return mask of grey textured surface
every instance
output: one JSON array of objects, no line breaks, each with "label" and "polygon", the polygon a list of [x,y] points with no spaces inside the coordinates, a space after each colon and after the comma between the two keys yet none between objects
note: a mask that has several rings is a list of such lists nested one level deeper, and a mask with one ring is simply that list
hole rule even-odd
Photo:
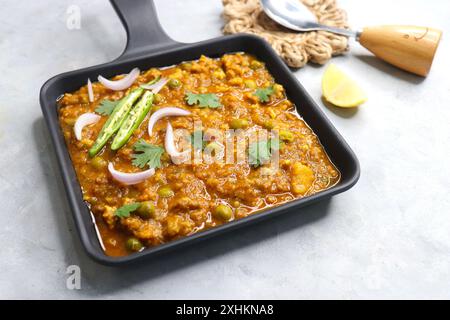
[{"label": "grey textured surface", "polygon": [[[0,298],[351,298],[450,298],[450,199],[449,195],[450,117],[449,45],[445,34],[431,74],[424,80],[395,69],[373,58],[355,44],[348,55],[336,58],[334,62],[356,78],[370,95],[370,101],[358,110],[346,112],[325,106],[320,101],[320,82],[324,68],[311,65],[295,73],[350,144],[361,160],[362,176],[357,186],[349,192],[291,215],[241,230],[230,237],[216,239],[143,265],[120,269],[107,268],[91,262],[81,248],[66,200],[56,162],[38,103],[39,90],[44,81],[55,74],[108,61],[118,56],[125,45],[125,33],[107,1],[72,0],[56,1],[17,1],[1,0],[0,21],[0,93],[0,200],[2,221],[0,228]],[[450,31],[450,2],[445,0],[421,1],[417,0],[375,1],[340,0],[340,4],[348,11],[352,25],[359,26],[387,23],[405,23],[433,26]],[[192,42],[219,36],[221,24],[221,1],[203,0],[166,1],[156,0],[161,21],[170,36],[179,41]],[[82,268],[82,289],[71,291],[66,288],[66,267],[74,263]],[[66,9],[72,4],[80,6],[82,15],[82,30],[67,30],[66,25]]]}]

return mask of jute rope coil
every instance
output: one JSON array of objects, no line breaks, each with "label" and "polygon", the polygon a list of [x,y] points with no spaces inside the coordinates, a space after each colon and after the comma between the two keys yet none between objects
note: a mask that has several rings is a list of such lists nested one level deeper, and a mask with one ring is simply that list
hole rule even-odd
[{"label": "jute rope coil", "polygon": [[[309,61],[320,64],[324,64],[334,55],[339,55],[348,50],[348,40],[346,37],[337,35],[322,31],[301,33],[291,31],[279,25],[270,19],[262,10],[259,0],[222,0],[224,7],[223,16],[226,22],[223,31],[226,34],[232,34],[241,32],[254,34],[262,37],[268,41],[276,51],[290,67],[301,68]],[[347,28],[347,17],[345,11],[337,7],[336,0],[298,0],[305,4],[317,17],[319,22],[326,25]]]}]

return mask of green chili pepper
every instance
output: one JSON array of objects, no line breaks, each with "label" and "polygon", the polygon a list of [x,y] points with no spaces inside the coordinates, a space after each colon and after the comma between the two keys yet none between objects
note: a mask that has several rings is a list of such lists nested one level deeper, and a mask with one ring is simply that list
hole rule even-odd
[{"label": "green chili pepper", "polygon": [[94,144],[89,151],[89,156],[94,157],[103,147],[114,133],[118,131],[132,107],[135,101],[141,96],[144,91],[144,88],[137,88],[128,95],[121,100],[115,108],[113,112],[108,119],[101,130]]},{"label": "green chili pepper", "polygon": [[111,150],[117,150],[121,148],[129,139],[133,133],[139,126],[142,122],[152,107],[154,98],[154,94],[150,91],[146,91],[140,100],[132,110],[128,114],[122,124],[111,145]]}]

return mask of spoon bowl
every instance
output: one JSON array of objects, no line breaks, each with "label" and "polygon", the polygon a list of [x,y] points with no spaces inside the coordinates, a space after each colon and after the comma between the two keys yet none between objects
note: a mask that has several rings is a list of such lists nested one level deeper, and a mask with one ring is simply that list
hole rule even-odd
[{"label": "spoon bowl", "polygon": [[322,30],[340,34],[345,36],[357,38],[359,33],[355,31],[332,27],[319,24],[315,15],[305,6],[298,0],[260,0],[261,4],[264,11],[271,19],[283,26],[292,30],[302,32],[317,31]]}]

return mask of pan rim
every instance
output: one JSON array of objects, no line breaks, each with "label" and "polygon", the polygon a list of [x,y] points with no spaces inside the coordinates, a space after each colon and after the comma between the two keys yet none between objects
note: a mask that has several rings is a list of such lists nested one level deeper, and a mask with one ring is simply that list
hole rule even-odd
[{"label": "pan rim", "polygon": [[[44,83],[40,91],[40,104],[50,135],[57,159],[58,165],[64,185],[66,194],[81,242],[88,255],[95,261],[101,264],[112,266],[118,266],[135,262],[194,243],[200,240],[231,231],[243,226],[270,218],[293,209],[302,207],[349,190],[357,183],[360,177],[360,164],[355,154],[345,140],[289,69],[273,50],[267,42],[257,36],[246,34],[238,34],[229,36],[220,37],[190,44],[182,44],[159,51],[137,56],[124,60],[118,58],[110,62],[84,68],[59,74],[52,77]],[[59,82],[77,76],[95,72],[99,69],[117,67],[147,59],[156,59],[160,56],[182,50],[192,50],[199,47],[213,45],[218,42],[231,41],[243,41],[241,40],[255,41],[274,58],[275,66],[288,76],[287,81],[293,82],[298,89],[302,91],[306,101],[302,105],[308,104],[319,117],[319,121],[325,124],[341,145],[340,149],[346,153],[353,165],[352,172],[346,181],[341,181],[331,188],[307,197],[290,201],[279,206],[269,208],[241,219],[160,245],[145,250],[141,252],[121,257],[111,257],[94,247],[88,231],[80,216],[84,213],[80,205],[80,201],[85,205],[83,199],[78,198],[75,188],[80,188],[79,180],[71,181],[70,176],[70,168],[74,169],[64,141],[61,145],[62,133],[58,122],[53,119],[51,114],[52,102],[48,92]],[[317,128],[313,132],[318,135]],[[297,107],[297,102],[293,101]]]}]

